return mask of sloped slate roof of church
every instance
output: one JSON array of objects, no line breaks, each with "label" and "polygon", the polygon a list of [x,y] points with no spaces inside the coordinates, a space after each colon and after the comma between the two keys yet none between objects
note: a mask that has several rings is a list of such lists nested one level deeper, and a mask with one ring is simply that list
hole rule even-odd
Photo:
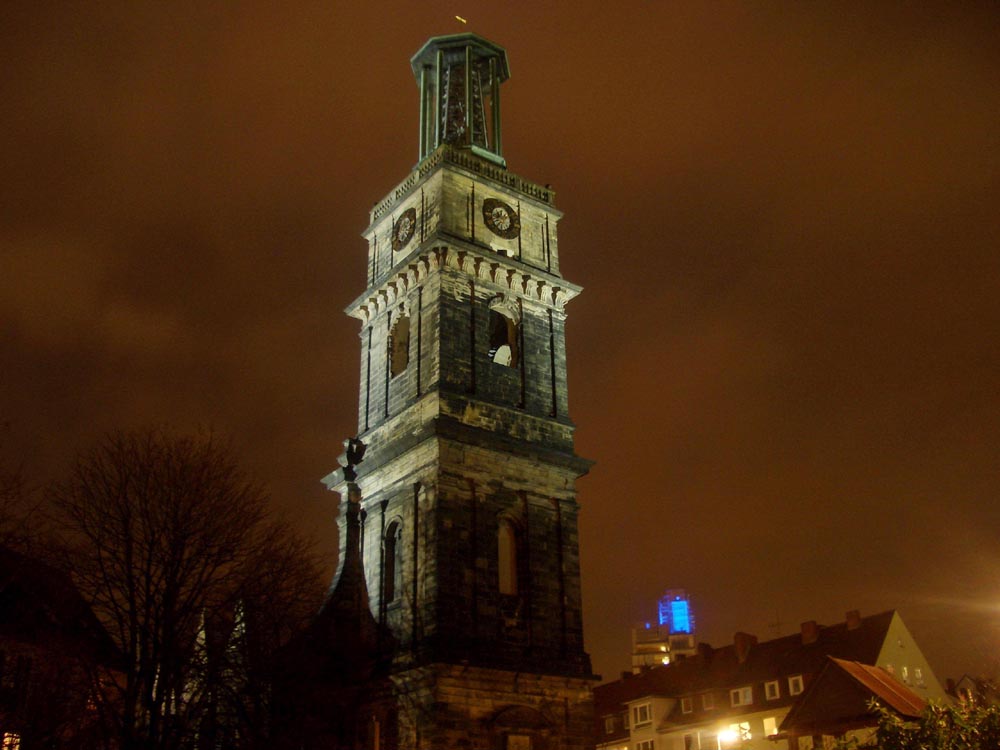
[{"label": "sloped slate roof of church", "polygon": [[67,574],[39,560],[32,558],[6,547],[0,546],[0,638],[29,642],[44,642],[50,646],[58,643],[68,654],[93,658],[110,663],[119,656],[110,637]]}]

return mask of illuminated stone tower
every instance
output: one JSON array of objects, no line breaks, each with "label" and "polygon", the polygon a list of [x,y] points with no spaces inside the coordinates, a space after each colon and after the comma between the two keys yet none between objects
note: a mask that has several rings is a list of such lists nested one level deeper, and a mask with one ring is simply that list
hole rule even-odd
[{"label": "illuminated stone tower", "polygon": [[[560,277],[554,193],[507,171],[501,145],[500,86],[510,76],[505,50],[474,34],[431,38],[411,60],[419,88],[419,161],[410,175],[373,208],[365,235],[369,247],[367,289],[346,311],[362,323],[359,428],[365,455],[324,479],[330,489],[341,493],[341,561],[348,559],[350,507],[360,519],[360,554],[370,611],[378,626],[380,647],[389,656],[386,681],[357,718],[368,746],[540,750],[583,748],[591,743],[591,667],[583,646],[575,482],[591,464],[574,453],[566,386],[565,306],[581,289]],[[346,579],[343,563],[334,580]]]}]

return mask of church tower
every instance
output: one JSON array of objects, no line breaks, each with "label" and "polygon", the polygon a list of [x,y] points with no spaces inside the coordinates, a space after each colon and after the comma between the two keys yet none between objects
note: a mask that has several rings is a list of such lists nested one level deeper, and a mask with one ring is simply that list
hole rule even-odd
[{"label": "church tower", "polygon": [[[348,539],[358,540],[369,605],[387,661],[386,681],[363,718],[368,747],[567,750],[591,745],[591,666],[583,645],[575,483],[591,463],[573,453],[573,425],[568,416],[565,340],[566,304],[582,290],[560,276],[554,192],[509,172],[502,152],[500,90],[510,73],[504,49],[472,33],[431,38],[411,59],[419,91],[418,163],[412,172],[370,211],[367,288],[346,310],[362,323],[358,442],[352,441],[353,456],[323,481],[340,495],[340,561],[348,559]],[[351,506],[361,534],[348,534]],[[345,575],[342,562],[334,584]]]}]

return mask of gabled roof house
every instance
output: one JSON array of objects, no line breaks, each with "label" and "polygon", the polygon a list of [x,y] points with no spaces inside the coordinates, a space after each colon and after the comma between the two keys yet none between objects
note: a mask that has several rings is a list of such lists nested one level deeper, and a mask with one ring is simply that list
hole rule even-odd
[{"label": "gabled roof house", "polygon": [[[748,633],[736,633],[732,643],[718,649],[699,643],[698,654],[595,688],[596,747],[605,750],[720,750],[738,746],[743,750],[773,750],[787,744],[791,734],[778,735],[782,722],[832,657],[860,664],[881,667],[884,674],[901,683],[922,700],[946,696],[926,660],[897,612],[888,611],[863,618],[857,610],[848,612],[844,622],[824,627],[813,621],[803,623],[798,633],[762,642]],[[797,742],[801,750],[812,746],[807,742]]]}]

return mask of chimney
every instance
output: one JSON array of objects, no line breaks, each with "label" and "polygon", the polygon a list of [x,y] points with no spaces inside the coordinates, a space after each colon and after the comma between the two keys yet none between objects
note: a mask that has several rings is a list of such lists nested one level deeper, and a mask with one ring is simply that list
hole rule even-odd
[{"label": "chimney", "polygon": [[815,620],[811,620],[806,622],[801,623],[801,628],[802,644],[806,645],[814,643],[818,640],[819,634],[819,626]]},{"label": "chimney", "polygon": [[709,662],[714,652],[713,647],[709,644],[704,642],[699,642],[697,648],[697,653],[705,662]]},{"label": "chimney", "polygon": [[744,663],[752,646],[757,644],[758,640],[754,635],[742,632],[737,632],[734,636],[734,644],[737,657],[739,663]]},{"label": "chimney", "polygon": [[847,612],[846,615],[846,621],[847,629],[850,631],[860,628],[861,624],[860,610],[855,609]]}]

